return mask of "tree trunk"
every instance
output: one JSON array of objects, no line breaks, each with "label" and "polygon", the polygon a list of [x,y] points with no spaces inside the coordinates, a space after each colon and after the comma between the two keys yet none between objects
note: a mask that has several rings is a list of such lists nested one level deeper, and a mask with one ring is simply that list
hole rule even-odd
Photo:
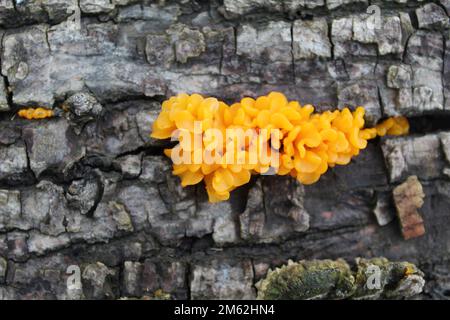
[{"label": "tree trunk", "polygon": [[[62,299],[139,297],[174,298],[256,298],[255,283],[266,275],[267,269],[303,259],[347,259],[379,257],[415,263],[425,274],[426,285],[420,299],[442,299],[450,296],[450,184],[449,179],[450,157],[450,100],[449,1],[287,0],[182,0],[172,1],[42,0],[14,1],[0,1],[1,74],[0,83],[0,299]],[[272,91],[282,91],[289,99],[316,106],[316,111],[363,105],[366,109],[366,123],[371,125],[388,116],[404,115],[410,118],[411,133],[407,136],[374,139],[349,165],[332,168],[315,184],[305,187],[289,176],[255,176],[249,184],[232,192],[231,200],[216,204],[208,203],[204,185],[182,188],[162,150],[170,144],[149,138],[151,127],[165,99],[182,92],[203,94],[231,103],[245,96],[257,97]],[[392,194],[393,189],[414,174],[424,189],[424,205],[418,209],[426,234],[404,241]],[[38,106],[53,109],[54,117],[41,120],[24,120],[15,115],[19,109]]]}]

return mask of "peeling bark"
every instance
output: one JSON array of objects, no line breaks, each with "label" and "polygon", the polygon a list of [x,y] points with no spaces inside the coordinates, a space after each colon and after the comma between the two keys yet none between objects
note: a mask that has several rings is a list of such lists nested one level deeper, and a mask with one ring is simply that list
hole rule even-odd
[{"label": "peeling bark", "polygon": [[[381,29],[370,30],[373,18],[367,14],[368,0],[296,0],[176,1],[32,0],[20,2],[8,0],[0,2],[1,75],[0,80],[0,299],[63,299],[139,297],[204,298],[256,298],[255,283],[266,275],[267,270],[294,260],[386,257],[393,261],[410,261],[424,272],[426,283],[420,298],[448,299],[450,246],[449,126],[443,121],[449,117],[450,61],[447,1],[369,1],[381,7]],[[208,203],[203,186],[183,188],[171,174],[170,161],[162,155],[169,143],[150,139],[150,129],[164,99],[181,91],[213,95],[229,103],[244,96],[258,96],[273,90],[284,92],[288,98],[315,105],[319,111],[346,106],[365,106],[369,125],[384,117],[402,114],[413,118],[413,134],[406,137],[376,139],[347,166],[333,168],[316,184],[304,187],[288,177],[260,177],[234,192],[230,200],[216,206]],[[397,185],[412,174],[420,179],[425,197],[421,211],[426,234],[404,242],[390,195]],[[30,122],[14,116],[19,108],[37,105],[54,109],[56,118]],[[81,286],[67,286],[71,268],[80,268]]]}]

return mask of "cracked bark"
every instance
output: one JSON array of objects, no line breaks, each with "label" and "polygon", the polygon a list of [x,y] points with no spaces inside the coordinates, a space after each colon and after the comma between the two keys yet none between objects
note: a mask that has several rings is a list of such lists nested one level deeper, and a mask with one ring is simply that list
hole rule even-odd
[{"label": "cracked bark", "polygon": [[[444,170],[450,166],[447,135],[449,73],[448,26],[438,13],[421,15],[419,22],[415,11],[428,3],[411,1],[407,5],[384,1],[375,1],[382,9],[383,19],[408,14],[412,19],[412,33],[405,32],[402,18],[390,20],[394,26],[366,41],[353,28],[353,18],[365,14],[368,4],[364,1],[299,2],[298,7],[273,5],[271,1],[212,1],[208,3],[192,1],[119,1],[112,9],[100,0],[85,0],[82,9],[81,32],[67,28],[66,1],[49,1],[36,8],[33,1],[11,7],[0,7],[1,71],[6,86],[5,99],[10,110],[0,113],[0,191],[7,196],[0,198],[0,259],[7,261],[6,276],[0,276],[0,299],[118,298],[128,293],[153,296],[159,288],[177,298],[256,298],[255,284],[269,268],[284,264],[289,259],[328,259],[384,256],[392,260],[406,260],[415,263],[424,271],[427,282],[422,298],[448,298],[449,260],[450,184]],[[333,168],[315,185],[305,186],[303,193],[288,177],[259,177],[249,185],[234,192],[229,202],[214,206],[207,203],[203,187],[181,189],[178,179],[171,176],[170,162],[162,155],[169,143],[152,140],[148,134],[163,100],[177,92],[198,92],[231,102],[246,95],[258,96],[272,90],[282,91],[291,99],[314,104],[320,112],[345,104],[367,106],[370,121],[405,111],[411,118],[412,134],[406,138],[384,138],[373,141],[349,166]],[[408,175],[417,175],[424,188],[425,202],[421,209],[426,231],[423,237],[404,241],[396,219],[383,227],[378,225],[374,213],[378,194],[388,194]],[[91,175],[98,175],[101,188],[87,212],[79,205],[93,199],[89,194],[76,194],[76,201],[69,203],[67,193],[73,181],[89,182]],[[37,103],[56,109],[57,118],[29,123],[13,116],[19,108]],[[105,281],[94,282],[88,275],[83,280],[83,295],[68,290],[66,270],[71,264],[97,274]],[[101,104],[102,112],[96,112],[82,104],[67,111],[62,110],[69,97],[81,92]],[[399,76],[387,79],[389,66],[410,64],[411,84]],[[294,24],[296,20],[309,21],[300,31],[306,51],[295,54]],[[300,207],[309,218],[309,228],[287,212]],[[116,164],[124,157],[142,155],[141,163],[123,167]],[[27,163],[23,168],[17,164],[18,151],[24,145]],[[313,38],[320,25],[319,18],[326,18],[326,35]],[[400,91],[409,92],[410,107],[399,101]],[[264,199],[248,198],[259,185]],[[248,238],[246,228],[258,228],[262,232]],[[248,224],[241,221],[244,211],[251,213]],[[284,25],[289,25],[289,40],[283,39]],[[395,34],[398,20],[401,25],[402,38]],[[20,192],[20,201],[16,205],[12,193]],[[123,211],[110,209],[112,204],[125,207]],[[420,141],[435,141],[422,149]],[[138,283],[131,281],[135,277],[145,279]],[[384,210],[394,210],[391,203]]]}]

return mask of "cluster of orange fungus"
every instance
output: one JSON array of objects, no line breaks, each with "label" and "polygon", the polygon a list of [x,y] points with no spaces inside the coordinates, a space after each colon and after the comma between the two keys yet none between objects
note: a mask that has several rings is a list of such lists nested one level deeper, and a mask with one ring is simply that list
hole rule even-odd
[{"label": "cluster of orange fungus", "polygon": [[378,136],[391,135],[403,135],[408,133],[409,129],[409,125],[408,120],[404,117],[391,117],[393,118],[389,118],[376,126],[375,128]]},{"label": "cluster of orange fungus", "polygon": [[40,107],[37,108],[28,108],[19,110],[18,115],[23,118],[30,120],[35,119],[43,119],[55,116],[53,110]]},{"label": "cluster of orange fungus", "polygon": [[[174,162],[172,173],[180,177],[183,186],[194,185],[204,180],[210,202],[227,200],[232,190],[248,182],[252,174],[265,174],[272,172],[281,175],[291,175],[304,184],[313,184],[331,167],[348,164],[354,156],[367,146],[367,140],[387,134],[399,135],[408,133],[409,127],[407,119],[402,117],[390,118],[373,128],[364,128],[364,107],[358,107],[354,112],[347,109],[315,113],[312,105],[301,106],[298,101],[288,101],[284,95],[278,92],[273,92],[255,99],[247,97],[230,106],[214,98],[205,98],[198,94],[180,94],[163,102],[161,112],[153,125],[152,138],[165,139],[172,137],[175,131],[179,142],[173,149],[166,149],[165,154],[171,157]],[[255,133],[236,140],[230,139],[228,133],[247,130]],[[205,161],[204,157],[206,152],[213,155],[215,162]],[[188,161],[175,161],[174,153]],[[216,134],[211,134],[209,129],[222,134],[223,140]],[[278,160],[268,162],[268,158]],[[185,133],[181,139],[180,131]],[[198,137],[197,144],[192,143]]]}]

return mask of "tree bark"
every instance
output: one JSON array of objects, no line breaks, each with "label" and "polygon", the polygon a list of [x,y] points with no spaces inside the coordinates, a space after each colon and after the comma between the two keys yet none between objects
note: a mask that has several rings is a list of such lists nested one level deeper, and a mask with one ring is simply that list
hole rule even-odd
[{"label": "tree bark", "polygon": [[[114,299],[122,297],[143,297],[184,299],[219,298],[257,298],[255,283],[265,276],[269,268],[304,259],[347,259],[380,257],[415,263],[425,274],[426,285],[420,299],[448,299],[450,292],[450,197],[449,64],[449,1],[286,0],[138,1],[129,0],[19,1],[0,1],[1,76],[0,81],[0,299]],[[349,165],[332,168],[315,185],[303,186],[290,177],[260,176],[232,193],[230,201],[210,205],[203,185],[183,188],[171,172],[171,162],[162,154],[168,143],[150,139],[151,126],[160,111],[162,101],[179,92],[198,93],[231,103],[245,96],[255,97],[279,90],[292,100],[313,104],[318,111],[363,105],[366,109],[366,121],[369,126],[388,116],[402,115],[410,117],[411,135],[374,139]],[[416,174],[425,194],[423,207],[419,208],[426,234],[404,241],[392,196],[393,188]],[[39,106],[54,109],[55,118],[29,121],[16,116],[18,109]]]}]

